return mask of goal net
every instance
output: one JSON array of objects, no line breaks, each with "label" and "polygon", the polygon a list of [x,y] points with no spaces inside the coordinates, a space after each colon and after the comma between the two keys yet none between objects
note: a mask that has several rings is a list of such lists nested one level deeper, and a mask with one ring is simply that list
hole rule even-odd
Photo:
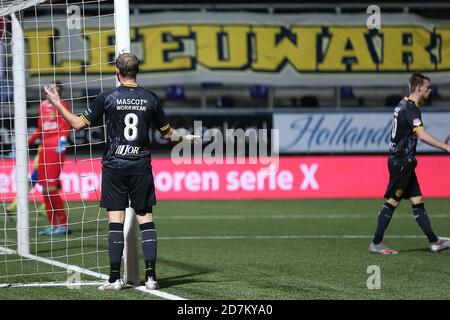
[{"label": "goal net", "polygon": [[[40,134],[30,145],[28,140],[38,128],[42,100],[47,100],[42,87],[47,84],[59,83],[62,88],[62,95],[72,111],[77,114],[85,110],[99,92],[116,86],[114,63],[117,50],[129,50],[129,45],[118,48],[115,25],[127,25],[117,20],[112,2],[103,0],[73,2],[49,0],[9,1],[1,0],[0,7],[1,43],[0,48],[0,192],[1,196],[0,219],[0,286],[41,286],[96,283],[105,279],[109,269],[107,249],[107,213],[99,208],[101,172],[101,160],[105,137],[104,126],[102,122],[80,131],[67,131],[67,145],[60,130],[58,115],[50,113],[41,119],[41,126],[51,126],[52,119],[56,119],[57,125],[54,131],[58,140],[58,151],[51,149],[49,142],[53,137]],[[34,171],[40,165],[50,172],[56,167],[60,170],[59,182],[53,183],[55,190],[46,198],[42,188],[48,184]],[[46,163],[45,152],[58,152],[57,162]]]}]

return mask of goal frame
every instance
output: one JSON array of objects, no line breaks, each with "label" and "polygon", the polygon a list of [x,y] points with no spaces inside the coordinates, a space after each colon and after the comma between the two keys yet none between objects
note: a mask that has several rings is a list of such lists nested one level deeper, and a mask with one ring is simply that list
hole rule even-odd
[{"label": "goal frame", "polygon": [[[15,13],[11,13],[12,35],[12,55],[14,94],[14,112],[16,168],[15,172],[17,204],[17,248],[16,252],[7,248],[7,253],[14,253],[24,258],[37,260],[71,270],[105,279],[104,275],[87,270],[48,259],[41,259],[30,254],[30,245],[28,185],[28,149],[27,116],[26,78],[25,47],[24,31]],[[124,232],[125,244],[123,256],[124,264],[124,280],[127,284],[139,286],[138,248],[137,221],[133,208],[127,208],[125,214]],[[114,25],[116,41],[115,46],[115,53],[116,57],[121,53],[131,52],[130,31],[129,0],[114,0]],[[34,3],[45,2],[42,0],[38,0]]]}]

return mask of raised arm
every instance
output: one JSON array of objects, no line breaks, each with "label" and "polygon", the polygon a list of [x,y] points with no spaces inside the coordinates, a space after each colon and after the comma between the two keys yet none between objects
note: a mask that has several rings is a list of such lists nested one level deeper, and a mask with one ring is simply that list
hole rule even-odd
[{"label": "raised arm", "polygon": [[80,130],[86,126],[86,123],[78,116],[74,114],[63,106],[61,102],[59,94],[54,85],[48,85],[43,87],[47,95],[48,100],[52,103],[61,115],[66,121],[70,126],[76,130]]}]

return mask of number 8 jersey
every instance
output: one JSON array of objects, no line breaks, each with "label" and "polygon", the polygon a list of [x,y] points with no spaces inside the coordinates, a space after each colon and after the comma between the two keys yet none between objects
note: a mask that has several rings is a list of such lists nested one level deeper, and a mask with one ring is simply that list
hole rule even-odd
[{"label": "number 8 jersey", "polygon": [[421,116],[421,111],[414,101],[409,100],[406,96],[397,106],[394,110],[394,116],[391,134],[389,157],[394,158],[401,159],[405,158],[414,159],[416,154],[417,138],[415,134],[416,131],[423,129],[423,122]]},{"label": "number 8 jersey", "polygon": [[104,114],[105,115],[106,137],[106,148],[102,162],[103,167],[115,169],[118,175],[137,175],[146,173],[151,168],[150,164],[151,158],[149,132],[151,124],[161,131],[167,130],[169,125],[163,109],[159,100],[156,94],[136,85],[122,85],[112,90],[100,93],[96,98],[92,106],[86,109],[84,113],[79,117],[89,126]]}]

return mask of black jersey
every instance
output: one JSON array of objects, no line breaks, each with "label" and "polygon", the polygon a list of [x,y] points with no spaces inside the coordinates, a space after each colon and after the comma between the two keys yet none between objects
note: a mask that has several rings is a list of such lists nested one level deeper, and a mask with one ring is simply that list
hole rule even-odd
[{"label": "black jersey", "polygon": [[415,103],[415,102],[405,97],[397,106],[394,111],[393,117],[394,115],[390,141],[390,150],[389,155],[393,158],[407,158],[414,159],[416,154],[417,138],[415,132],[423,128],[423,123],[420,109]]},{"label": "black jersey", "polygon": [[134,175],[146,173],[150,167],[150,162],[151,154],[150,147],[149,130],[152,123],[158,130],[163,131],[169,128],[168,122],[160,102],[156,94],[136,85],[122,85],[112,90],[103,92],[97,96],[92,106],[85,111],[81,116],[82,119],[88,126],[105,113],[106,137],[106,148],[103,158],[102,163],[104,167],[115,169],[118,175]]}]

